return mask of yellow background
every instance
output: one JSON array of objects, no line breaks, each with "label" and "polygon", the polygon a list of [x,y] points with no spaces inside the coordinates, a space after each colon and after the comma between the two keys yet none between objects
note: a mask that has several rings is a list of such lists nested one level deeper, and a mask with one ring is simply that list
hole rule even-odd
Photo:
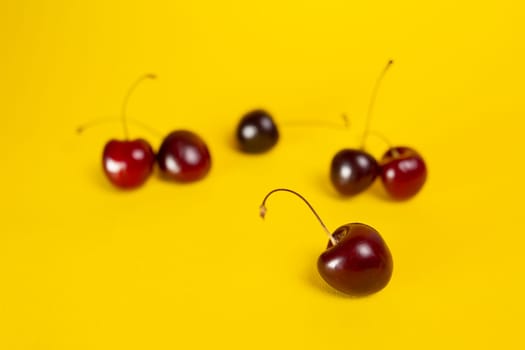
[{"label": "yellow background", "polygon": [[[521,1],[333,1],[40,1],[4,0],[0,6],[0,150],[0,349],[295,349],[410,349],[523,348],[524,263],[523,187],[525,42],[524,6]],[[212,171],[204,181],[186,185],[164,182],[156,174],[138,191],[121,192],[111,187],[101,171],[101,152],[106,140],[122,137],[121,124],[103,124],[78,137],[76,126],[99,117],[118,116],[125,91],[141,73],[157,72],[159,80],[144,83],[130,102],[130,115],[165,133],[187,127],[204,137],[214,157]],[[389,57],[397,61],[383,83],[371,126],[396,143],[412,146],[423,154],[429,168],[428,183],[415,199],[400,203],[386,199],[379,184],[353,199],[338,197],[328,180],[329,161],[340,148],[358,147],[373,82]],[[312,202],[331,230],[349,222],[365,222],[379,229],[394,255],[393,281],[381,292],[368,298],[348,298],[332,291],[318,276],[315,263],[327,239],[308,209],[294,197],[280,193],[270,199],[266,221],[258,218],[258,206],[267,190],[284,186],[298,190]],[[233,133],[242,113],[257,107],[269,109],[279,124],[282,137],[274,150],[262,156],[247,156],[234,150]],[[350,129],[285,125],[301,121],[339,123],[343,111],[352,119]],[[162,139],[130,124],[133,137],[145,137],[157,148]],[[377,138],[369,138],[368,151],[379,157],[386,148]]]}]

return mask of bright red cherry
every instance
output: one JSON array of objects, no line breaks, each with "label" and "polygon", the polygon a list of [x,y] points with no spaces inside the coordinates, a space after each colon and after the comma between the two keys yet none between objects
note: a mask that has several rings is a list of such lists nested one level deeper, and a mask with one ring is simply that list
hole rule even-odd
[{"label": "bright red cherry", "polygon": [[169,134],[163,141],[157,155],[157,160],[160,170],[168,177],[180,182],[190,182],[198,180],[206,176],[211,167],[211,157],[208,148],[203,140],[196,134],[190,131],[184,130],[178,130]]},{"label": "bright red cherry", "polygon": [[110,140],[105,146],[103,153],[103,168],[106,175],[112,184],[118,187],[127,189],[137,187],[141,185],[145,182],[152,172],[155,161],[155,154],[149,143],[142,139],[138,139],[131,141]]},{"label": "bright red cherry", "polygon": [[[155,161],[155,155],[153,150],[149,143],[143,139],[129,140],[127,124],[127,108],[130,97],[137,87],[146,79],[155,79],[156,75],[148,74],[136,80],[128,90],[123,102],[121,118],[125,139],[123,140],[111,140],[107,142],[104,148],[102,158],[102,164],[104,172],[111,183],[117,187],[125,189],[135,188],[143,184],[152,173]],[[86,128],[100,123],[101,121],[90,123],[78,128],[79,133],[83,132]]]},{"label": "bright red cherry", "polygon": [[356,149],[344,149],[337,153],[332,160],[330,171],[330,176],[332,183],[338,192],[344,195],[355,195],[365,190],[372,184],[379,173],[379,166],[374,157],[364,151]]},{"label": "bright red cherry", "polygon": [[260,215],[264,218],[267,210],[265,204],[270,195],[279,191],[289,192],[297,196],[306,203],[318,220],[330,239],[327,249],[318,258],[317,267],[320,275],[330,286],[346,294],[353,296],[365,296],[380,291],[389,283],[393,270],[393,261],[390,251],[380,235],[373,227],[360,223],[352,223],[341,226],[332,235],[326,227],[317,213],[306,199],[297,192],[283,188],[273,190],[266,195],[260,208]]},{"label": "bright red cherry", "polygon": [[381,170],[381,178],[386,191],[395,199],[404,200],[412,197],[420,191],[426,181],[427,175],[427,167],[421,155],[414,150],[408,147],[392,147],[384,154],[380,162]]}]

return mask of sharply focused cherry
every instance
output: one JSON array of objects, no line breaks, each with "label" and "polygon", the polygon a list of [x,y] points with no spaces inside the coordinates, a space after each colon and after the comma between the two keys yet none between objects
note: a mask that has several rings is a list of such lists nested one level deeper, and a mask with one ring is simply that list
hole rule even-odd
[{"label": "sharply focused cherry", "polygon": [[366,127],[363,136],[362,144],[360,149],[345,149],[338,152],[332,160],[330,170],[330,176],[332,183],[338,192],[344,195],[355,195],[367,189],[374,181],[379,174],[379,165],[372,155],[364,151],[364,145],[369,129],[370,122],[374,104],[380,84],[393,61],[391,59],[385,67],[378,78],[374,87],[369,104]]},{"label": "sharply focused cherry", "polygon": [[265,204],[270,195],[279,191],[289,192],[297,196],[306,203],[318,220],[330,239],[327,249],[318,258],[317,266],[319,274],[332,287],[346,294],[354,296],[363,296],[377,292],[384,288],[390,281],[393,269],[393,262],[391,254],[386,244],[379,233],[373,227],[360,223],[352,223],[341,226],[332,235],[326,227],[317,213],[306,199],[297,192],[284,188],[280,188],[271,191],[266,195],[260,207],[260,215],[264,218],[267,210]]},{"label": "sharply focused cherry", "polygon": [[271,115],[266,110],[257,109],[245,114],[238,125],[236,135],[238,145],[241,151],[248,153],[262,153],[269,150],[278,142],[279,134],[277,127]]},{"label": "sharply focused cherry", "polygon": [[[140,83],[147,79],[155,79],[155,75],[149,74],[141,77],[130,87],[123,102],[121,119],[125,138],[124,140],[119,140],[113,139],[106,143],[103,151],[102,164],[104,172],[111,183],[117,187],[125,189],[135,188],[143,184],[152,173],[155,161],[155,155],[153,150],[149,143],[143,139],[129,140],[127,125],[127,108],[130,97]],[[78,132],[82,132],[87,126],[78,128]]]},{"label": "sharply focused cherry", "polygon": [[381,170],[381,178],[386,191],[395,199],[403,200],[410,198],[419,192],[425,183],[427,175],[427,170],[426,165],[421,155],[410,147],[391,147],[383,156],[380,162]]},{"label": "sharply focused cherry", "polygon": [[351,223],[339,227],[332,236],[337,237],[335,246],[330,242],[326,251],[318,258],[318,270],[323,279],[335,288],[348,294],[357,295],[366,295],[379,291],[387,285],[391,278],[393,267],[393,263],[390,251],[378,232],[373,228],[363,223]]},{"label": "sharply focused cherry", "polygon": [[180,182],[190,182],[198,180],[206,176],[211,167],[211,157],[207,146],[203,140],[196,134],[190,131],[184,130],[177,130],[169,134],[163,141],[157,155],[157,160],[160,170],[168,177]]}]

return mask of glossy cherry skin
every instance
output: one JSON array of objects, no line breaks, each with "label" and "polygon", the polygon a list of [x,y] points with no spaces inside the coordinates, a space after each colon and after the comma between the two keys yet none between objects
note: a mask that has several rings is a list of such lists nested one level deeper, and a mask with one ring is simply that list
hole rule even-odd
[{"label": "glossy cherry skin", "polygon": [[190,131],[184,130],[178,130],[169,134],[163,141],[157,155],[157,161],[160,169],[164,175],[176,181],[183,182],[190,182],[199,180],[206,176],[211,167],[211,156],[207,146],[203,140],[196,134]]},{"label": "glossy cherry skin", "polygon": [[427,167],[421,155],[414,150],[408,147],[392,147],[383,156],[380,163],[381,169],[381,179],[386,190],[393,199],[404,200],[412,197],[420,191],[426,181],[427,175]]},{"label": "glossy cherry skin", "polygon": [[236,136],[240,150],[247,153],[262,153],[269,150],[278,142],[279,134],[275,123],[271,115],[267,112],[263,110],[255,110],[244,115],[237,127]]},{"label": "glossy cherry skin", "polygon": [[321,254],[317,264],[320,275],[330,286],[346,294],[353,296],[363,296],[377,292],[384,288],[390,281],[393,269],[393,261],[390,251],[380,235],[375,229],[367,225],[359,223],[351,223],[338,228],[332,235],[338,243],[334,246],[329,243],[326,251]]},{"label": "glossy cherry skin", "polygon": [[380,168],[375,158],[366,152],[356,149],[343,149],[336,154],[332,160],[331,165],[330,176],[332,183],[338,192],[348,196],[355,195],[365,190],[372,184],[379,173]]},{"label": "glossy cherry skin", "polygon": [[153,150],[149,143],[142,139],[137,139],[130,141],[111,140],[107,143],[103,151],[102,163],[104,171],[111,183],[119,188],[128,189],[137,187],[143,184],[152,172],[155,161],[155,155]]}]

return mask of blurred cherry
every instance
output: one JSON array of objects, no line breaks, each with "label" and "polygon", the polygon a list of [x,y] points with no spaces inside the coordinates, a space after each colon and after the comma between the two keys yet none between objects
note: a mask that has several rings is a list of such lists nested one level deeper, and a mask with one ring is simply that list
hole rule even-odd
[{"label": "blurred cherry", "polygon": [[427,167],[421,155],[410,147],[391,147],[383,156],[380,163],[381,169],[381,178],[384,186],[389,195],[394,199],[403,200],[410,198],[417,194],[423,186],[427,177]]},{"label": "blurred cherry", "polygon": [[246,153],[263,153],[269,150],[278,142],[279,134],[277,127],[271,115],[266,110],[258,109],[247,113],[242,118],[237,127],[236,136],[240,150]]},{"label": "blurred cherry", "polygon": [[[155,161],[155,154],[150,144],[142,138],[129,140],[129,134],[127,124],[127,110],[129,99],[137,87],[146,79],[154,79],[157,77],[152,74],[147,74],[136,80],[128,90],[123,103],[122,108],[121,119],[125,138],[122,140],[113,139],[107,142],[104,148],[102,158],[102,165],[105,175],[114,186],[124,189],[136,188],[144,183],[152,173]],[[98,123],[90,123],[78,128],[77,132],[81,133],[87,128]]]},{"label": "blurred cherry", "polygon": [[105,145],[103,153],[103,168],[104,172],[113,185],[122,188],[134,188],[140,186],[145,182],[152,172],[155,160],[155,154],[148,142],[142,139],[136,139],[131,141],[125,140],[111,140]]},{"label": "blurred cherry", "polygon": [[178,130],[170,133],[163,141],[157,155],[157,161],[160,169],[164,175],[176,181],[183,182],[190,182],[199,180],[206,176],[211,167],[211,157],[207,146],[203,140],[196,134],[190,131],[184,130]]},{"label": "blurred cherry", "polygon": [[379,172],[379,166],[375,158],[365,151],[357,149],[343,149],[336,154],[332,160],[330,171],[330,178],[334,186],[338,192],[344,195],[355,195],[367,189],[374,181]]},{"label": "blurred cherry", "polygon": [[368,134],[372,114],[379,87],[386,73],[392,64],[390,59],[378,78],[374,86],[369,105],[366,121],[366,127],[363,135],[362,144],[360,149],[344,149],[340,151],[333,157],[330,168],[330,179],[335,188],[340,194],[350,196],[355,195],[365,190],[370,187],[379,173],[380,168],[375,158],[364,150],[364,144]]}]

